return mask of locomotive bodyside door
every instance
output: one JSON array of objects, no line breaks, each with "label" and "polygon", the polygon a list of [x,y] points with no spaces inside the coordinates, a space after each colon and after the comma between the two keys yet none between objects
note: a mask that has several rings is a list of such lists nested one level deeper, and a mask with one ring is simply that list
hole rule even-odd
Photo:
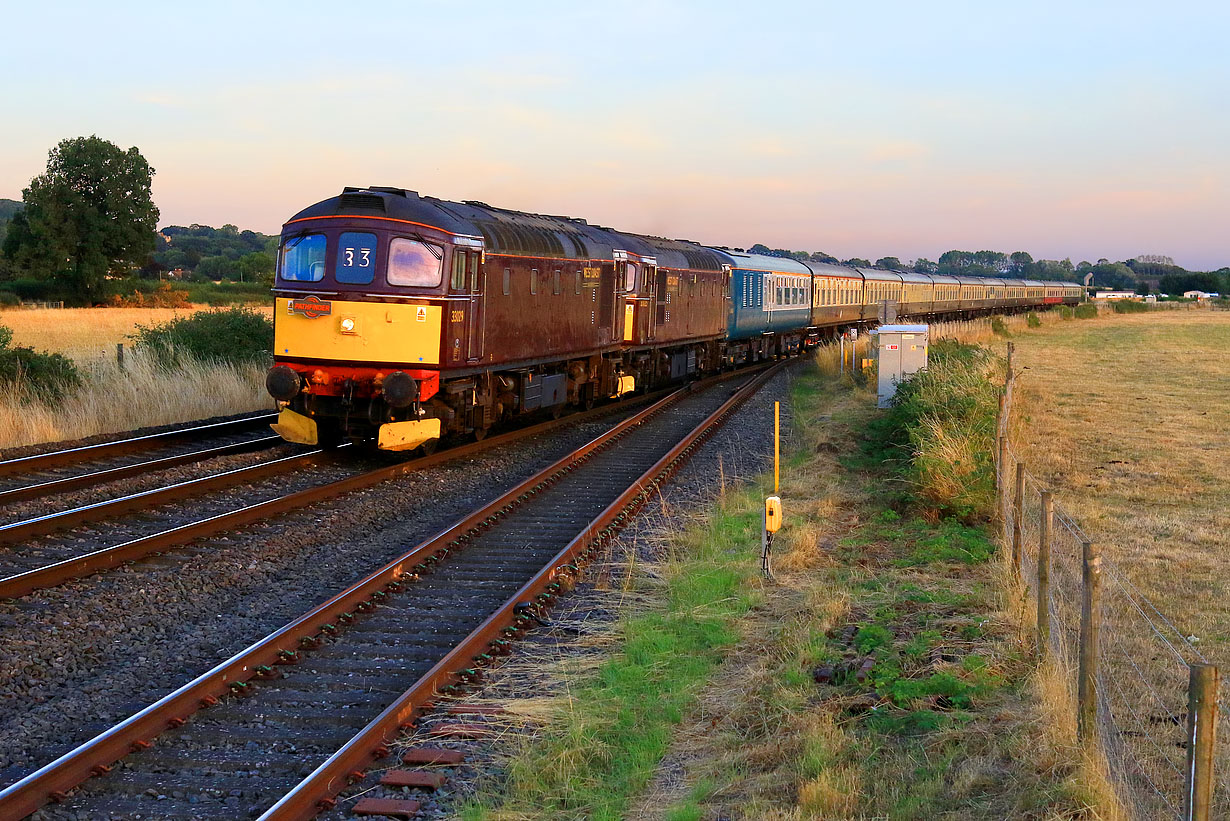
[{"label": "locomotive bodyside door", "polygon": [[472,250],[469,255],[469,318],[467,348],[469,362],[476,362],[482,360],[485,354],[485,318],[486,310],[485,265],[480,251]]}]

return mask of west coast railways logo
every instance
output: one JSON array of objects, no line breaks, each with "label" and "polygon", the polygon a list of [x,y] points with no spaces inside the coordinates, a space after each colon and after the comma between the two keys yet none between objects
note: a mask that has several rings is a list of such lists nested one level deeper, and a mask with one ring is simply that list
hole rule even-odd
[{"label": "west coast railways logo", "polygon": [[310,319],[330,315],[332,309],[331,302],[321,300],[313,295],[303,299],[288,299],[287,304],[288,313],[292,314],[299,313]]}]

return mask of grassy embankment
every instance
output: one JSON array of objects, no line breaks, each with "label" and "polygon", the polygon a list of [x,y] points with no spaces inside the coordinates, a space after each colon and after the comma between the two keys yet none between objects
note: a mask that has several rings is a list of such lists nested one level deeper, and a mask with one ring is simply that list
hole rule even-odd
[{"label": "grassy embankment", "polygon": [[[195,309],[93,308],[81,309],[3,311],[0,315],[0,324],[13,329],[13,344],[67,355],[80,367],[85,381],[82,387],[59,401],[48,403],[32,398],[27,391],[9,386],[0,393],[0,448],[83,437],[269,408],[271,403],[263,387],[264,369],[258,365],[236,366],[188,362],[174,369],[163,368],[150,358],[132,350],[130,337],[138,326],[151,326],[194,313]],[[124,342],[127,350],[123,371],[116,364],[115,345]]]},{"label": "grassy embankment", "polygon": [[[1067,706],[1048,695],[1049,682],[1034,676],[1019,594],[983,524],[992,508],[990,455],[999,361],[982,351],[938,346],[930,380],[905,407],[887,416],[876,411],[871,393],[835,376],[835,352],[799,377],[792,392],[795,440],[783,466],[782,494],[788,523],[780,535],[775,581],[758,576],[758,525],[764,484],[728,495],[702,520],[673,540],[656,566],[628,567],[617,601],[635,603],[602,640],[603,656],[556,662],[558,697],[505,706],[542,724],[519,738],[506,758],[507,777],[463,815],[468,818],[824,818],[1113,817],[1112,801],[1096,773],[1083,769],[1074,752],[1072,722],[1046,711]],[[982,323],[965,330],[991,335]],[[1023,316],[1004,327],[1025,328]]]}]

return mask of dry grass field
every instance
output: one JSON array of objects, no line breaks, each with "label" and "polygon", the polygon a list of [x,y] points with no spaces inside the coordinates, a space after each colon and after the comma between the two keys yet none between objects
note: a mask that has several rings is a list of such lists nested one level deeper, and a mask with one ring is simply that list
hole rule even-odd
[{"label": "dry grass field", "polygon": [[1058,503],[1068,510],[1110,559],[1186,634],[1197,636],[1205,653],[1215,662],[1230,663],[1230,586],[1226,550],[1230,537],[1230,396],[1230,312],[1187,311],[1101,317],[1097,320],[1064,322],[1016,339],[1023,413],[1014,431],[1017,450],[1035,476],[1054,489]]},{"label": "dry grass field", "polygon": [[[0,324],[14,330],[13,345],[33,347],[37,350],[63,353],[81,364],[115,357],[116,343],[130,344],[128,338],[138,325],[146,326],[164,323],[178,316],[188,316],[206,306],[196,306],[187,309],[157,308],[78,308],[39,310],[0,310]],[[272,314],[272,307],[265,310],[268,315]]]},{"label": "dry grass field", "polygon": [[0,450],[28,445],[90,436],[272,408],[272,402],[264,388],[264,369],[259,367],[236,368],[222,365],[191,365],[172,371],[163,370],[137,352],[128,350],[124,370],[115,363],[115,344],[125,343],[138,325],[154,325],[192,313],[195,309],[95,308],[7,311],[0,313],[0,323],[14,330],[13,345],[65,354],[76,361],[86,379],[82,389],[51,407],[10,388],[0,392]]}]

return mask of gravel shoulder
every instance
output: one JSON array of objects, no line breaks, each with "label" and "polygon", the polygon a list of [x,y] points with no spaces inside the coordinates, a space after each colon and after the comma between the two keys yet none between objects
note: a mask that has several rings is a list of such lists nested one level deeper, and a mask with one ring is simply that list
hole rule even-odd
[{"label": "gravel shoulder", "polygon": [[601,421],[577,424],[465,459],[460,459],[232,534],[205,540],[188,549],[0,604],[0,785],[12,783],[224,660],[463,515],[613,425],[617,420],[609,417]]}]

